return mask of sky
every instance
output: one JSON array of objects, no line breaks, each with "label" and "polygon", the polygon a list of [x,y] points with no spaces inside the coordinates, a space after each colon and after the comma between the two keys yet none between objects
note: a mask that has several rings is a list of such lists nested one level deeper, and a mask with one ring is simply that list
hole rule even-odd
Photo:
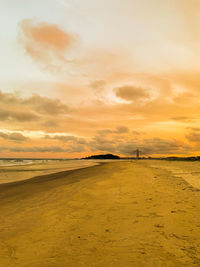
[{"label": "sky", "polygon": [[144,156],[200,156],[200,5],[200,0],[57,0],[0,0],[0,148],[0,157],[78,158],[94,154],[111,153],[123,156],[134,156],[138,147]]}]

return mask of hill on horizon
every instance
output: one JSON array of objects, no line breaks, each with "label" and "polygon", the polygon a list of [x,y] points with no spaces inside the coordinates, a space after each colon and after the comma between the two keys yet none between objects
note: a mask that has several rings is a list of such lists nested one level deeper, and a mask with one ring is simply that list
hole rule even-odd
[{"label": "hill on horizon", "polygon": [[116,155],[110,154],[100,154],[98,155],[93,155],[88,157],[82,158],[85,159],[120,159],[120,157]]}]

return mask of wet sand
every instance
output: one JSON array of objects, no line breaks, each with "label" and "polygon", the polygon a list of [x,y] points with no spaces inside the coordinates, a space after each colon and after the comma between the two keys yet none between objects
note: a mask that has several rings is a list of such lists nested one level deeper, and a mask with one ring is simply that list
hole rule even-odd
[{"label": "wet sand", "polygon": [[75,267],[80,266],[98,267],[155,266],[200,266],[200,190],[178,176],[174,176],[172,172],[160,166],[160,161],[144,161],[114,162],[78,170],[64,172],[38,177],[24,181],[0,185],[0,266],[65,266]]},{"label": "wet sand", "polygon": [[43,162],[39,160],[32,160],[31,164],[24,164],[23,166],[23,163],[18,165],[14,164],[9,166],[10,165],[0,165],[0,184],[13,182],[20,181],[32,178],[32,177],[55,173],[66,170],[71,170],[85,168],[85,167],[98,165],[98,162],[94,160],[55,160],[43,161]]}]

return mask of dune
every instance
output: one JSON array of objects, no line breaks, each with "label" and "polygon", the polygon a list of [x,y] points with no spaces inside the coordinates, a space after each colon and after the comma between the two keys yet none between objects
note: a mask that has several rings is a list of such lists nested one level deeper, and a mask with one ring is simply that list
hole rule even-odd
[{"label": "dune", "polygon": [[200,239],[199,235],[200,223],[200,192],[198,188],[194,187],[181,177],[175,176],[168,170],[159,166],[160,161],[136,161],[124,161],[110,162],[95,166],[77,170],[65,171],[39,176],[28,180],[9,183],[0,185],[0,266],[68,266],[73,267],[82,266],[109,267],[120,266],[200,266]]}]

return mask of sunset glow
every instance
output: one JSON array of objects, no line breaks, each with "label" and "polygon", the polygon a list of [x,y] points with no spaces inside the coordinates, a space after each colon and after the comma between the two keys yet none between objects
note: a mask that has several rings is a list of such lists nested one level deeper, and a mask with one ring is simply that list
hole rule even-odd
[{"label": "sunset glow", "polygon": [[200,155],[200,24],[200,0],[172,0],[161,1],[153,0],[72,0],[28,0],[6,1],[0,0],[0,39],[1,43],[0,56],[1,60],[0,85],[0,157],[33,157],[74,158],[86,156],[96,153],[112,153],[124,156],[132,156],[138,147],[145,156]]}]

